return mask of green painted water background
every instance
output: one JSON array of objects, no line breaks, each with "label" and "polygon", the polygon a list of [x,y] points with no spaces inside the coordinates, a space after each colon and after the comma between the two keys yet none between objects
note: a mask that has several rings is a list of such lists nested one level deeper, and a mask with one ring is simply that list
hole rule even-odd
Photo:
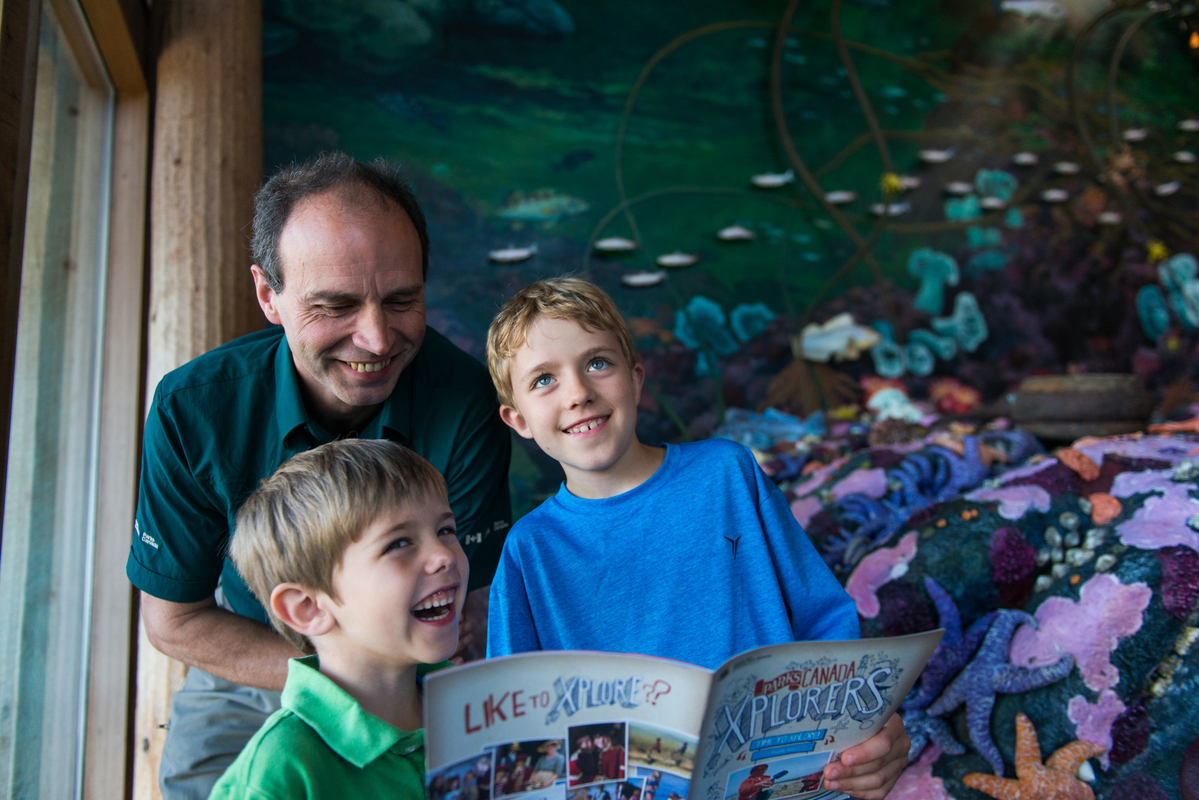
[{"label": "green painted water background", "polygon": [[[770,62],[783,3],[742,0],[558,2],[573,20],[574,32],[556,39],[518,34],[482,25],[440,3],[430,40],[418,46],[389,45],[387,29],[362,21],[363,8],[388,5],[352,0],[305,6],[297,0],[266,0],[264,64],[266,170],[335,147],[364,159],[382,156],[407,164],[429,218],[432,241],[429,289],[430,323],[479,356],[487,324],[502,301],[531,279],[571,271],[591,277],[611,292],[627,318],[653,319],[667,340],[675,311],[697,294],[724,306],[762,302],[779,315],[825,317],[809,301],[824,287],[827,300],[876,281],[862,263],[833,285],[825,285],[855,248],[799,183],[768,191],[750,187],[751,175],[790,169],[771,111]],[[898,173],[919,176],[923,186],[901,198],[912,206],[871,248],[880,270],[908,304],[917,285],[905,267],[915,247],[942,249],[965,261],[972,253],[962,224],[946,224],[942,187],[950,180],[972,181],[980,168],[1002,168],[1017,174],[1028,193],[1050,185],[1051,176],[1012,169],[1010,155],[1025,148],[1090,165],[1070,113],[1066,74],[1077,34],[1108,4],[1067,2],[1068,21],[1006,11],[989,0],[881,1],[843,4],[840,29]],[[881,200],[882,160],[829,34],[831,3],[800,3],[782,55],[781,96],[794,146],[826,191],[847,188],[860,196],[845,212],[864,237],[875,221],[867,206]],[[1179,220],[1195,219],[1195,176],[1168,155],[1186,142],[1175,123],[1198,114],[1199,76],[1185,26],[1191,18],[1174,14],[1153,19],[1131,40],[1117,75],[1120,125],[1152,128],[1142,159],[1157,181],[1182,178],[1187,188],[1175,203]],[[1080,103],[1102,159],[1108,154],[1106,94],[1111,55],[1122,32],[1147,11],[1136,4],[1095,30],[1076,60]],[[643,248],[623,259],[588,259],[587,243],[598,236],[632,235],[626,216],[617,213],[602,230],[597,224],[618,205],[617,138],[630,93],[650,60],[676,38],[707,25],[746,23],[698,37],[662,58],[645,81],[629,117],[620,163],[628,198],[659,192],[632,207]],[[1119,238],[1067,215],[1046,224],[1077,247],[1142,247],[1146,235],[1173,236],[1150,228]],[[654,256],[678,249],[701,259],[654,288],[621,287],[620,274],[653,267]],[[540,191],[551,203],[588,209],[553,220],[514,221],[497,216],[507,201]],[[486,254],[497,247],[535,245],[538,254],[518,265],[493,265]],[[759,234],[753,243],[719,243],[714,232],[736,222]],[[921,148],[953,148],[955,157],[943,164],[924,164],[917,155]],[[868,139],[848,155],[842,151],[863,134]]]}]

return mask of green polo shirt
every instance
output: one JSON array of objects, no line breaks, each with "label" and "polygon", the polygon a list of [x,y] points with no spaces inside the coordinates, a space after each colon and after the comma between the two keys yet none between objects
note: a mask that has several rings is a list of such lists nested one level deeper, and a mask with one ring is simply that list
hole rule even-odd
[{"label": "green polo shirt", "polygon": [[[358,702],[318,670],[317,656],[289,660],[287,680],[281,698],[281,708],[270,716],[215,785],[209,800],[239,799],[254,800],[299,800],[303,798],[424,798],[424,729],[408,733],[363,710]],[[421,674],[449,664],[420,667]]]},{"label": "green polo shirt", "polygon": [[[289,348],[280,326],[231,341],[170,373],[158,384],[146,423],[135,530],[126,575],[137,588],[163,600],[186,603],[211,597],[220,580],[225,598],[236,613],[267,623],[267,615],[225,554],[238,509],[251,492],[286,459],[336,438],[307,415]],[[445,477],[461,541],[471,564],[470,589],[490,584],[511,517],[507,478],[511,436],[499,417],[495,392],[484,366],[430,328],[416,357],[402,373],[392,394],[357,437],[398,441],[428,459]]]}]

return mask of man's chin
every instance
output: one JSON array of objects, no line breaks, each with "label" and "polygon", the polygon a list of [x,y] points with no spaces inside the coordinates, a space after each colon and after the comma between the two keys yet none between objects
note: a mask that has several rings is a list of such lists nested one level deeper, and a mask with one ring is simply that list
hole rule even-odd
[{"label": "man's chin", "polygon": [[357,381],[352,378],[348,380],[337,381],[335,394],[339,401],[349,409],[364,409],[380,405],[390,397],[400,376],[397,372],[384,382],[380,383],[373,383],[368,380]]}]

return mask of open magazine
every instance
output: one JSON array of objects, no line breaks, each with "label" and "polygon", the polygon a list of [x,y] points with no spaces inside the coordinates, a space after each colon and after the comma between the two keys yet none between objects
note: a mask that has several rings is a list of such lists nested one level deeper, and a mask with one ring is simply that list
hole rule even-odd
[{"label": "open magazine", "polygon": [[798,642],[755,649],[736,656],[714,671],[681,662],[637,655],[574,651],[528,653],[473,663],[428,675],[425,684],[427,792],[429,800],[828,800],[847,796],[822,788],[822,769],[840,752],[876,734],[910,690],[944,632],[939,630],[902,637],[845,641]]}]

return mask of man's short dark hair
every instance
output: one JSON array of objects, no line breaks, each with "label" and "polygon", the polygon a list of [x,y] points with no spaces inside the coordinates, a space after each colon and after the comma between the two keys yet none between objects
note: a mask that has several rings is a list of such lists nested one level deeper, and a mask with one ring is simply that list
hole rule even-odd
[{"label": "man's short dark hair", "polygon": [[[270,287],[277,292],[283,289],[283,280],[279,252],[281,233],[297,204],[306,199],[334,190],[341,190],[346,204],[351,207],[365,208],[371,200],[382,205],[392,201],[405,212],[415,227],[421,244],[422,276],[427,277],[429,245],[425,219],[415,196],[401,175],[400,166],[381,158],[366,164],[343,152],[335,151],[323,153],[305,162],[280,168],[255,195],[252,247],[254,261],[262,270]],[[361,190],[367,190],[368,196],[364,197]]]}]

